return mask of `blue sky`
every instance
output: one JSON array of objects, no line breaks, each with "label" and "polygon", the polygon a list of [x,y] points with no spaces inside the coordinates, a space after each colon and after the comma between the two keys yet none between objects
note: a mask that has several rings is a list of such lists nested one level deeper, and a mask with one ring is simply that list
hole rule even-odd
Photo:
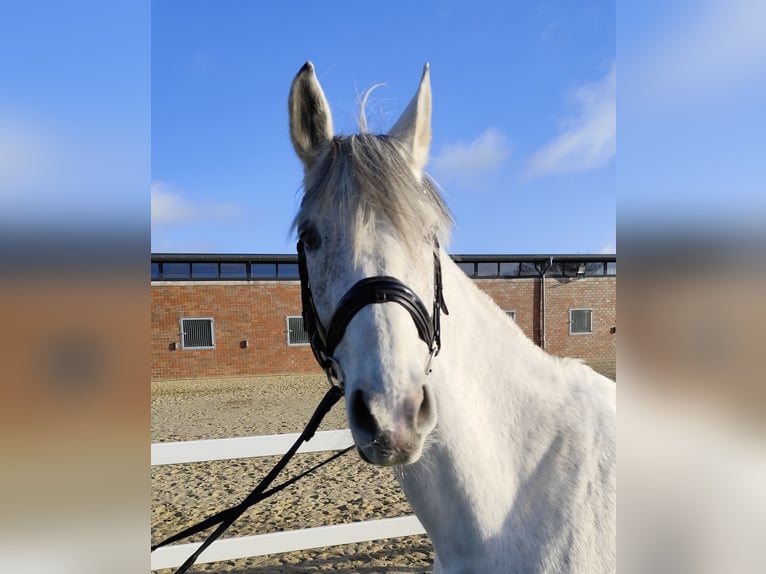
[{"label": "blue sky", "polygon": [[[387,130],[414,92],[424,60],[431,61],[434,99],[432,173],[442,185],[458,223],[451,248],[453,252],[595,252],[614,247],[615,203],[621,232],[633,221],[648,233],[657,223],[703,231],[721,222],[738,230],[744,221],[762,230],[766,203],[763,151],[766,128],[766,36],[762,29],[766,8],[762,0],[646,0],[619,4],[579,2],[471,3],[469,7],[447,3],[388,3],[385,8],[336,2],[330,15],[307,3],[155,0],[71,1],[28,0],[5,5],[0,30],[0,229],[18,228],[37,235],[59,228],[89,231],[119,227],[136,230],[137,243],[149,243],[151,188],[154,194],[153,250],[160,251],[292,252],[287,229],[299,200],[300,168],[287,138],[286,98],[292,76],[311,57],[329,97],[338,129],[350,132],[355,126],[357,94],[381,81],[368,109],[372,127]],[[617,159],[615,155],[613,109],[617,98]],[[621,70],[615,99],[610,72]],[[620,48],[615,61],[615,36]]]},{"label": "blue sky", "polygon": [[415,92],[424,61],[430,61],[434,102],[431,159],[426,169],[442,187],[457,222],[450,247],[452,253],[594,253],[615,251],[615,171],[616,125],[615,2],[393,2],[273,3],[242,1],[158,0],[151,4],[151,72],[152,250],[156,252],[286,253],[295,249],[288,228],[300,201],[301,167],[289,143],[286,102],[291,79],[307,59],[312,60],[332,108],[336,132],[355,132],[360,94],[377,83],[386,84],[373,92],[366,110],[371,131],[387,132]]},{"label": "blue sky", "polygon": [[4,3],[0,20],[0,198],[0,230],[15,228],[34,234],[61,228],[94,231],[117,226],[145,233],[148,227],[149,131],[149,71],[150,53],[149,5],[131,0],[53,2],[46,0]]},{"label": "blue sky", "polygon": [[766,179],[765,175],[766,91],[766,4],[761,0],[683,0],[675,2],[647,0],[621,3],[617,18],[618,32],[620,76],[618,126],[619,169],[617,174],[619,225],[620,234],[635,227],[648,237],[657,227],[697,234],[725,231],[762,233],[766,226]]}]

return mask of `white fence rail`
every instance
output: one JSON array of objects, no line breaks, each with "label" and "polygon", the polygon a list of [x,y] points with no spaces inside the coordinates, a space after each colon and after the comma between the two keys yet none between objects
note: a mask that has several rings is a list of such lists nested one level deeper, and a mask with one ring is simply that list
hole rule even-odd
[{"label": "white fence rail", "polygon": [[[151,465],[175,464],[279,455],[284,454],[299,437],[299,433],[232,438],[151,444]],[[353,440],[349,429],[317,432],[313,438],[299,448],[298,453],[304,453],[340,450],[352,445]]]},{"label": "white fence rail", "polygon": [[[413,535],[426,533],[421,524],[414,515],[400,517],[333,525],[250,536],[217,540],[201,553],[196,563],[220,561],[344,544]],[[151,444],[151,465],[161,465],[279,455],[284,454],[300,435],[296,434],[277,435]],[[340,450],[354,444],[349,430],[320,431],[299,449],[299,453]],[[196,550],[201,543],[186,543],[159,548],[152,553],[151,570],[180,566],[188,556]]]}]

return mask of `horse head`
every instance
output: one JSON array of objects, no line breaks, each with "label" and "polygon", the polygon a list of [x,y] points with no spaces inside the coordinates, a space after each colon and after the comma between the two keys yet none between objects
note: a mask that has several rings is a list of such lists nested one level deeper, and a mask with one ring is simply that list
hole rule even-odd
[{"label": "horse head", "polygon": [[439,240],[448,232],[452,218],[424,169],[430,148],[431,93],[428,64],[424,69],[418,92],[388,134],[361,133],[348,136],[334,136],[330,108],[310,62],[306,63],[294,79],[289,96],[290,136],[296,152],[304,166],[304,195],[294,225],[298,232],[306,288],[310,285],[310,305],[324,350],[319,353],[343,382],[350,428],[361,457],[368,462],[388,466],[412,463],[421,456],[426,438],[435,426],[437,414],[433,389],[439,370],[430,376],[425,366],[438,350],[438,313],[443,307],[438,270]]}]

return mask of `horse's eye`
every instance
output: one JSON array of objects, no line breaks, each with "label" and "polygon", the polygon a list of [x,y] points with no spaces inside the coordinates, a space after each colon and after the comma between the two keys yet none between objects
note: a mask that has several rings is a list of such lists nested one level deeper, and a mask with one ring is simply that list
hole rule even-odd
[{"label": "horse's eye", "polygon": [[310,250],[317,249],[321,243],[321,238],[315,225],[311,223],[305,223],[299,229],[299,237],[306,249]]}]

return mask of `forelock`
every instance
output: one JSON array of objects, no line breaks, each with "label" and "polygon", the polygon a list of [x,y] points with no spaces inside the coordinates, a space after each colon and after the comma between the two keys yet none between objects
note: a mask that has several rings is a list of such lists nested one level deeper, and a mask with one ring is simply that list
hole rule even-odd
[{"label": "forelock", "polygon": [[304,195],[300,211],[294,223],[296,227],[302,218],[319,217],[336,227],[330,233],[349,233],[356,243],[363,237],[375,236],[379,222],[386,222],[405,244],[408,249],[416,249],[423,240],[432,241],[435,235],[443,244],[447,241],[452,222],[449,211],[431,179],[424,174],[421,181],[417,180],[409,166],[406,153],[397,140],[386,136],[363,133],[355,135],[335,137],[306,172],[304,180]]}]

